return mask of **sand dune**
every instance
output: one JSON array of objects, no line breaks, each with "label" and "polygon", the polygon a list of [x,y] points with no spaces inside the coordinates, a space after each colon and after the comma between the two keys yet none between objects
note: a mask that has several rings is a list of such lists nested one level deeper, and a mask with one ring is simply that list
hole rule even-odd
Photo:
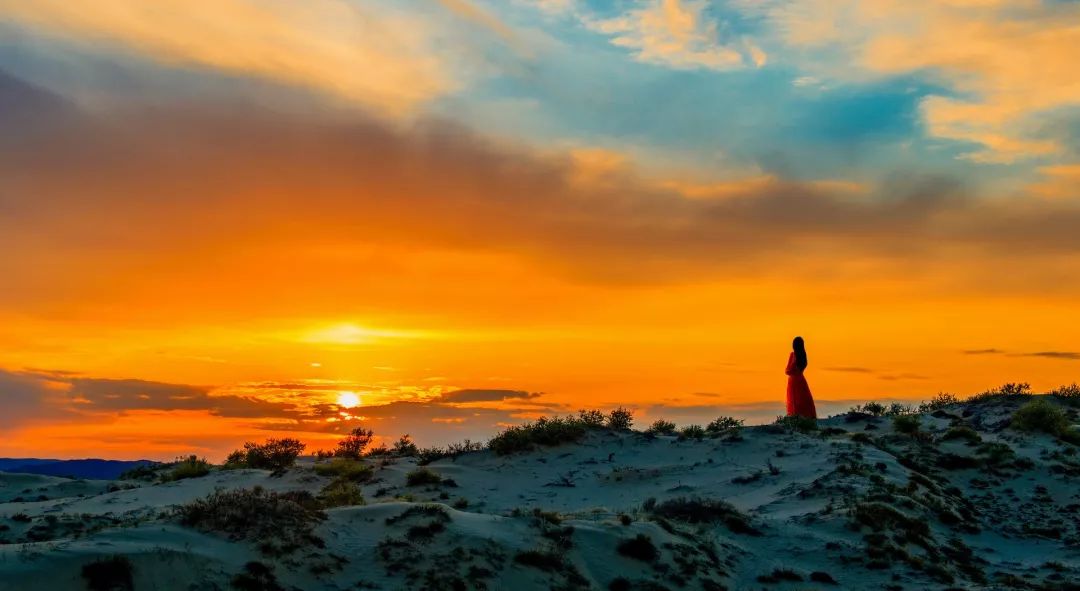
[{"label": "sand dune", "polygon": [[805,433],[776,425],[750,427],[701,440],[594,429],[579,442],[501,456],[487,449],[435,461],[427,467],[439,477],[411,487],[406,478],[418,467],[416,458],[371,458],[375,477],[360,485],[366,504],[296,514],[303,527],[269,529],[255,538],[243,530],[230,531],[184,526],[172,509],[221,490],[262,488],[266,495],[305,490],[316,496],[332,479],[315,473],[311,457],[279,476],[263,470],[216,470],[205,476],[164,483],[74,480],[0,472],[0,589],[85,589],[89,583],[83,566],[118,556],[127,557],[133,589],[695,589],[1079,589],[1080,579],[1080,457],[1075,446],[1048,434],[1023,432],[1009,427],[1010,415],[1026,400],[1005,397],[944,408],[922,416],[914,433],[899,433],[893,419],[852,413],[820,421],[818,430]]}]

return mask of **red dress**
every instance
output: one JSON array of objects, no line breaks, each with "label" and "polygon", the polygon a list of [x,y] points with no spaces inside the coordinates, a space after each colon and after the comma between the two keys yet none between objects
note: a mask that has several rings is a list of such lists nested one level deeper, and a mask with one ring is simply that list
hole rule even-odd
[{"label": "red dress", "polygon": [[793,351],[789,356],[785,372],[788,376],[787,393],[787,412],[788,416],[797,415],[816,419],[816,410],[809,386],[803,374],[803,370],[797,367],[795,360],[795,355]]}]

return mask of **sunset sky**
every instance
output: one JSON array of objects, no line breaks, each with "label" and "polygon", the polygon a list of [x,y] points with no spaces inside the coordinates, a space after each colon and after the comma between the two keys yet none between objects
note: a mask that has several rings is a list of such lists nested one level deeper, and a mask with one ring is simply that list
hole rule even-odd
[{"label": "sunset sky", "polygon": [[0,0],[0,456],[155,458],[194,452],[218,460],[245,440],[295,435],[317,450],[360,421],[387,438],[410,432],[421,445],[488,437],[503,425],[586,407],[631,406],[642,423],[661,417],[685,424],[728,414],[766,422],[782,412],[790,339],[804,335],[811,360],[807,376],[823,415],[869,399],[920,400],[943,390],[965,395],[1010,381],[1028,381],[1038,391],[1080,379],[1080,2],[1060,0],[220,0]]}]

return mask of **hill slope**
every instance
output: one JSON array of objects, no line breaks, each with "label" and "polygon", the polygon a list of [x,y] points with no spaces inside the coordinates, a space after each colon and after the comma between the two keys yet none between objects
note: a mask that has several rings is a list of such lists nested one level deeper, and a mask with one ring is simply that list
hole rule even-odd
[{"label": "hill slope", "polygon": [[[415,458],[372,459],[373,478],[359,485],[367,504],[321,510],[310,509],[312,498],[326,498],[331,478],[317,474],[310,458],[280,476],[257,470],[213,471],[206,476],[164,483],[103,483],[0,473],[0,546],[0,589],[83,589],[95,577],[130,577],[135,589],[874,589],[1080,589],[1080,458],[1074,445],[1047,434],[1022,432],[1009,427],[1012,414],[1028,397],[998,397],[898,420],[855,413],[820,421],[818,430],[804,433],[779,425],[751,427],[700,440],[597,429],[578,442],[503,457],[486,450],[432,462],[427,483],[407,483],[417,467]],[[259,491],[223,496],[176,516],[169,509],[221,490],[251,490]],[[18,490],[45,496],[45,500],[10,502]],[[83,566],[117,555],[129,561],[99,563],[84,577]]]}]

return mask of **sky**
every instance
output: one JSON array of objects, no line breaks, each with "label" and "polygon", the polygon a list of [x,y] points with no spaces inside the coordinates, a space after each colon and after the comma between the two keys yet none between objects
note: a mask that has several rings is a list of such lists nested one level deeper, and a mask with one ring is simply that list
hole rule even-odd
[{"label": "sky", "polygon": [[96,0],[0,0],[0,297],[0,456],[154,458],[196,453],[217,460],[246,441],[295,435],[319,450],[359,424],[390,440],[407,432],[422,445],[485,439],[506,425],[583,408],[632,407],[640,424],[663,417],[686,425],[728,414],[763,423],[782,413],[790,339],[803,335],[811,359],[807,375],[822,415],[868,400],[918,401],[943,391],[966,394],[1021,380],[1042,391],[1080,379],[1080,68],[1080,2],[1064,0],[302,0]]}]

